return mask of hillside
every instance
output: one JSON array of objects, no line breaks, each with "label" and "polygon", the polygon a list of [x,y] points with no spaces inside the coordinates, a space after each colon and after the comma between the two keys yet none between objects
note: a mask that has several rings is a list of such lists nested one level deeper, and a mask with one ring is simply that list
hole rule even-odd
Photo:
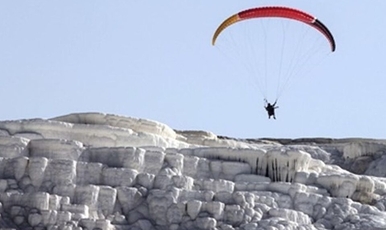
[{"label": "hillside", "polygon": [[270,138],[242,139],[220,136],[208,131],[175,130],[167,125],[155,121],[100,113],[76,113],[48,119],[31,119],[0,121],[0,227],[10,229],[197,229],[216,229],[221,230],[246,229],[386,229],[386,171],[384,166],[386,162],[386,140],[354,138],[340,139],[325,138],[277,139]]}]

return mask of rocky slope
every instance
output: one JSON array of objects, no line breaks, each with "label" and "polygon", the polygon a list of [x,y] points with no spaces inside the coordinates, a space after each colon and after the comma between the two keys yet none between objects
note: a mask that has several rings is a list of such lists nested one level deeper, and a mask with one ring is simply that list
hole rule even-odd
[{"label": "rocky slope", "polygon": [[199,131],[178,131],[158,122],[114,115],[95,113],[68,114],[51,119],[31,119],[0,122],[0,227],[4,229],[157,229],[301,229],[386,229],[386,174],[385,165],[386,141],[366,139],[340,139],[314,138],[290,140],[286,139],[237,139],[217,136],[211,132]]}]

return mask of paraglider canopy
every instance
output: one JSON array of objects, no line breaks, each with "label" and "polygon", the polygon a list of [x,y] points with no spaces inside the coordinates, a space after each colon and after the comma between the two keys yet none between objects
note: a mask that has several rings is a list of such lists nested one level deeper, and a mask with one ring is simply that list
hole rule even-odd
[{"label": "paraglider canopy", "polygon": [[334,52],[336,48],[335,41],[331,33],[325,25],[316,18],[306,13],[296,9],[286,7],[278,6],[269,6],[267,7],[262,7],[245,10],[231,16],[224,21],[216,30],[213,36],[212,41],[212,45],[215,45],[216,40],[222,31],[231,25],[237,22],[244,20],[256,18],[269,17],[279,17],[291,19],[303,22],[313,27],[318,30],[327,38],[330,43],[332,52]]}]

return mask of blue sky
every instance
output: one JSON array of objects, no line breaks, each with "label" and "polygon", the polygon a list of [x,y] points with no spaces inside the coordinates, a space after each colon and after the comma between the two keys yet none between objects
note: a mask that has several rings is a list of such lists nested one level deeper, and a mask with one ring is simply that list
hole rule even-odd
[{"label": "blue sky", "polygon": [[[0,1],[0,86],[1,109],[0,120],[10,120],[28,118],[48,118],[78,112],[101,112],[155,120],[166,124],[175,129],[186,130],[190,129],[211,131],[219,135],[256,138],[263,137],[292,138],[305,137],[355,137],[384,138],[386,129],[385,82],[386,27],[386,0],[367,1],[357,0],[328,1],[322,0],[304,1],[226,1],[222,0],[170,1],[90,1],[14,1]],[[241,10],[264,5],[283,5],[298,8],[318,17],[333,32],[337,45],[336,52],[328,56],[308,77],[293,83],[280,99],[277,120],[268,120],[261,96],[232,63],[217,49],[211,45],[211,37],[217,26],[227,17]]]}]

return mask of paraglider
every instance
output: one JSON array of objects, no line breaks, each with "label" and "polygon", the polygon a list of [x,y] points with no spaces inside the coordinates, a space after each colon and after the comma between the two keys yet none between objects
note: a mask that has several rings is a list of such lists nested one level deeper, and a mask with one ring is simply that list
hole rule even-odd
[{"label": "paraglider", "polygon": [[[222,48],[225,53],[229,51],[230,57],[235,59],[245,66],[254,80],[266,103],[265,107],[270,118],[271,116],[276,119],[275,115],[276,103],[284,90],[287,88],[293,77],[306,73],[301,73],[302,70],[316,66],[320,60],[326,55],[320,53],[325,51],[334,52],[336,48],[336,44],[333,36],[329,29],[317,18],[307,13],[297,9],[280,6],[265,6],[245,10],[237,13],[227,18],[218,26],[213,35],[212,40],[212,45]],[[269,94],[275,93],[271,91],[276,91],[275,102],[271,105],[267,100]],[[304,30],[290,28],[289,24],[294,24]],[[246,28],[242,29],[238,29],[243,23]],[[316,64],[311,62],[314,55],[315,59]],[[266,21],[269,20],[274,20],[275,24]],[[326,49],[326,44],[329,44],[329,49]]]},{"label": "paraglider", "polygon": [[275,103],[271,105],[265,98],[265,101],[266,105],[264,106],[268,114],[268,119],[272,118],[271,117],[271,116],[275,119],[276,119],[275,114],[275,109],[279,108],[280,107],[276,106],[277,101],[273,102]]}]

